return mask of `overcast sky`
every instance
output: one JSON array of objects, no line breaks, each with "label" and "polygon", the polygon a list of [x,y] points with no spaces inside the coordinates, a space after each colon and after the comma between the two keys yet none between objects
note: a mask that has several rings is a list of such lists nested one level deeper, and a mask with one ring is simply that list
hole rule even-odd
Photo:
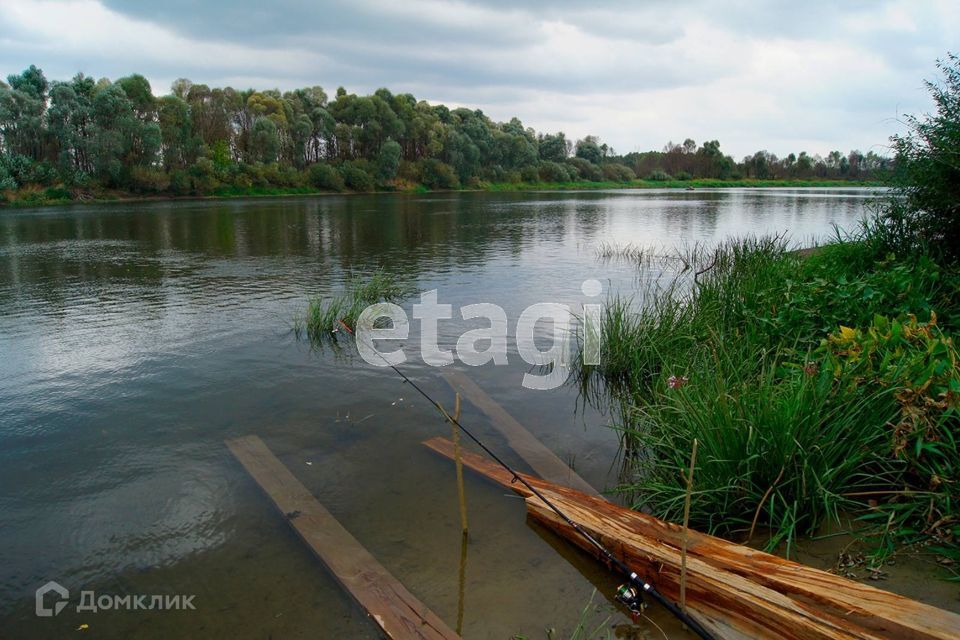
[{"label": "overcast sky", "polygon": [[114,79],[137,71],[146,76],[159,96],[178,76],[215,86],[288,89],[319,84],[331,95],[341,84],[351,92],[368,93],[382,86],[434,102],[480,108],[496,121],[516,116],[540,131],[562,130],[575,138],[595,133],[619,152],[660,148],[668,141],[720,139],[722,149],[738,158],[762,148],[780,155],[801,150],[823,154],[832,149],[886,152],[888,136],[900,129],[897,118],[931,108],[922,80],[935,77],[935,59],[960,46],[960,2],[927,0],[768,1],[649,0],[645,2],[497,0],[351,0],[345,3],[302,0],[82,0],[72,1],[0,0],[0,65],[3,76],[37,63],[51,79],[65,79],[79,72]]}]

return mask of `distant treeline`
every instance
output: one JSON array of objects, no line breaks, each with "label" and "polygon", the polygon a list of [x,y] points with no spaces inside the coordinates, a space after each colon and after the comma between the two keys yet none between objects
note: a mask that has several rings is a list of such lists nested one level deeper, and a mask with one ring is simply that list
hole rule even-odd
[{"label": "distant treeline", "polygon": [[453,189],[495,183],[660,180],[700,178],[737,179],[879,179],[890,170],[891,160],[873,154],[831,152],[826,158],[802,153],[781,159],[762,150],[738,162],[721,152],[719,142],[669,144],[661,151],[620,155],[592,135],[574,143],[563,134],[538,133],[515,117],[508,122],[494,122],[479,110],[452,109],[381,89],[368,96],[357,96],[339,88],[332,100],[319,85],[287,92],[211,88],[182,78],[173,83],[170,94],[156,98],[147,79],[136,74],[112,81],[79,75],[68,81],[48,81],[41,70],[33,66],[0,85],[0,191],[55,190],[66,195],[106,189],[143,194],[207,194],[219,191],[270,188],[365,191],[379,188]]}]

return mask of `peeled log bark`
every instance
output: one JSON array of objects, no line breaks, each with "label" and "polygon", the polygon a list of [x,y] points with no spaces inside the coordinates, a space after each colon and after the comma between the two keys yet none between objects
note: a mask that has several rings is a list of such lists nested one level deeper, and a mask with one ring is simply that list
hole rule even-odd
[{"label": "peeled log bark", "polygon": [[[854,581],[707,535],[690,531],[688,549],[687,604],[692,613],[699,613],[706,619],[722,622],[750,637],[796,639],[866,639],[945,640],[960,637],[960,616]],[[671,600],[678,600],[682,528],[586,494],[529,476],[522,476],[570,518],[600,540],[614,554]],[[520,483],[512,483],[512,474],[478,455],[464,453],[464,465],[525,496],[529,515],[590,552],[595,549]],[[450,443],[435,438],[425,444],[442,455],[449,455]]]}]

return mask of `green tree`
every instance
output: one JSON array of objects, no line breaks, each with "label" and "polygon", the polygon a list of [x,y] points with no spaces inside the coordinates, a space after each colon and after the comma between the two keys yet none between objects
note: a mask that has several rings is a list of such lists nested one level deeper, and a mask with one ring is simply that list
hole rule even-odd
[{"label": "green tree", "polygon": [[32,65],[19,75],[8,75],[9,88],[0,89],[0,132],[7,154],[20,155],[36,161],[43,159],[45,138],[44,121],[46,106],[48,83],[41,70]]},{"label": "green tree", "polygon": [[559,132],[556,134],[544,134],[539,137],[539,158],[546,161],[563,162],[570,155],[571,147],[571,143],[566,138],[564,132]]},{"label": "green tree", "polygon": [[888,221],[896,223],[902,232],[909,235],[916,241],[930,246],[951,259],[960,259],[960,147],[960,56],[950,52],[945,59],[938,61],[937,66],[943,76],[940,83],[925,82],[934,102],[936,112],[924,116],[907,118],[909,133],[892,137],[898,165],[897,187],[905,205],[891,207]]},{"label": "green tree", "polygon": [[576,157],[586,160],[598,166],[603,160],[604,155],[601,149],[597,136],[587,136],[576,143]]},{"label": "green tree", "polygon": [[402,152],[400,145],[392,139],[388,139],[384,144],[380,151],[377,161],[377,177],[381,184],[389,183],[395,179],[399,170]]},{"label": "green tree", "polygon": [[157,102],[157,116],[161,134],[161,151],[164,165],[167,169],[176,168],[187,168],[196,158],[197,143],[194,137],[189,105],[184,99],[176,95],[169,95],[160,98]]},{"label": "green tree", "polygon": [[268,117],[258,117],[254,122],[253,126],[251,143],[250,148],[252,156],[256,161],[264,163],[271,163],[276,161],[280,145],[277,125],[274,121]]}]

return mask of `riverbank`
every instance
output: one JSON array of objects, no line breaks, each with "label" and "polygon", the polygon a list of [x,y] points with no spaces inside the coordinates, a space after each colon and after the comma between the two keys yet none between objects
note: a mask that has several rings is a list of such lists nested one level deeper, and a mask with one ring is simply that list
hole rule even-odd
[{"label": "riverbank", "polygon": [[637,260],[640,267],[673,270],[676,278],[656,281],[638,303],[623,295],[607,302],[602,328],[601,366],[578,365],[580,387],[590,400],[613,408],[625,455],[622,492],[633,504],[669,521],[682,521],[686,488],[683,477],[695,439],[699,447],[690,519],[692,527],[738,540],[764,531],[768,548],[780,548],[789,556],[799,540],[837,522],[841,513],[855,514],[870,545],[873,566],[879,567],[900,547],[925,544],[951,567],[960,561],[955,505],[960,497],[955,481],[960,465],[956,444],[960,398],[960,364],[955,344],[960,316],[960,270],[923,252],[894,254],[884,240],[885,226],[873,220],[855,238],[841,239],[814,252],[794,252],[779,238],[733,240],[712,251],[694,250],[671,259],[649,258],[641,251],[620,250],[611,259]]},{"label": "riverbank", "polygon": [[475,188],[455,190],[432,190],[420,185],[406,184],[394,189],[374,191],[339,191],[321,190],[310,187],[222,187],[207,193],[177,194],[173,193],[156,193],[148,194],[106,189],[86,190],[60,187],[28,188],[0,193],[0,209],[77,204],[103,204],[119,202],[148,202],[155,201],[236,199],[383,193],[494,192],[501,193],[534,191],[634,189],[646,189],[759,188],[821,188],[882,187],[886,184],[881,181],[811,180],[738,180],[692,179],[659,181],[637,180],[626,182],[600,181],[513,183],[481,183]]}]

